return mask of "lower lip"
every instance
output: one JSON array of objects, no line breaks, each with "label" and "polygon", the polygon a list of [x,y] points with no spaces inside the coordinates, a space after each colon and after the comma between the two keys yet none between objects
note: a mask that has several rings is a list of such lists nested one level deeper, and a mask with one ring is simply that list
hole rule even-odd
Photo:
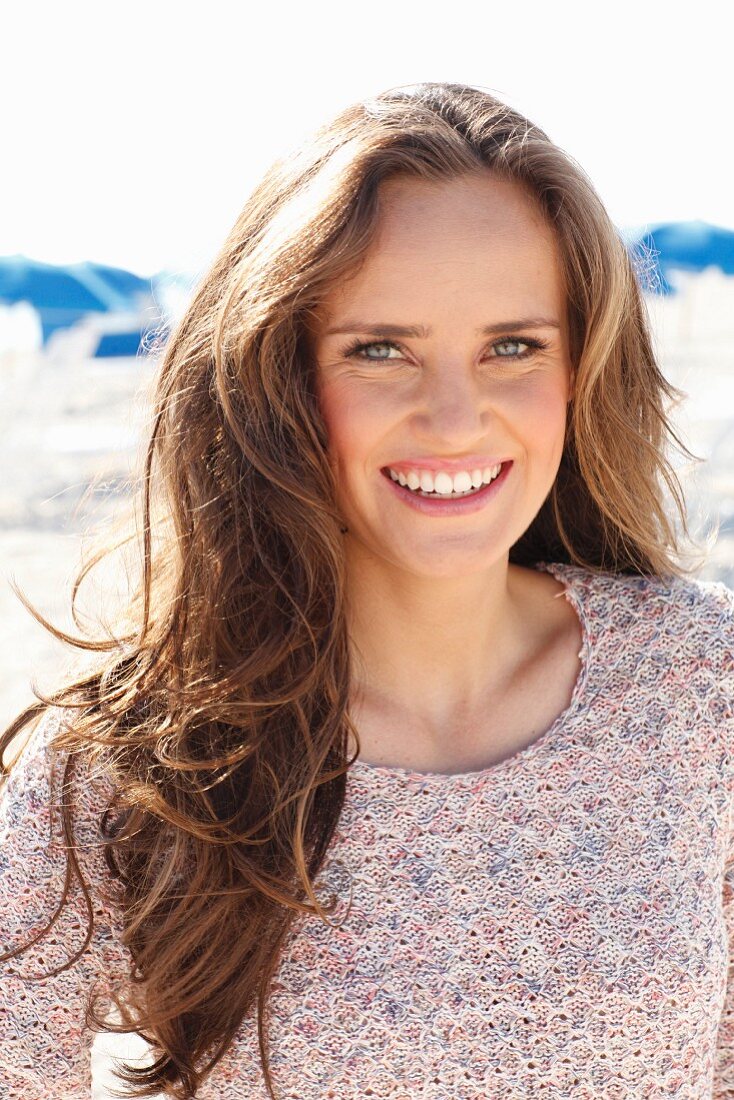
[{"label": "lower lip", "polygon": [[488,485],[483,487],[477,492],[469,496],[452,499],[444,499],[419,496],[409,489],[405,488],[391,478],[388,473],[383,474],[390,486],[400,499],[417,511],[432,515],[448,516],[469,514],[481,510],[499,491],[509,473],[513,462],[502,463],[502,468],[498,476]]}]

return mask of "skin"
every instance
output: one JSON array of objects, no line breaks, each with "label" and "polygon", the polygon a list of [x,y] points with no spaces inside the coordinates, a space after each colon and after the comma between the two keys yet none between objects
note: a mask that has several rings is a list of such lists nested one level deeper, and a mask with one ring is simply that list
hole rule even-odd
[{"label": "skin", "polygon": [[[568,347],[565,294],[555,238],[533,202],[516,184],[498,181],[486,170],[451,180],[431,181],[395,178],[382,185],[379,230],[364,264],[353,278],[334,287],[324,303],[314,335],[318,401],[327,430],[329,459],[337,476],[338,500],[348,531],[344,536],[350,642],[354,675],[350,713],[360,736],[362,760],[421,771],[459,772],[488,766],[536,739],[568,705],[580,668],[581,627],[560,583],[546,574],[508,564],[509,549],[532,522],[553,484],[561,458],[573,376]],[[477,513],[454,517],[422,515],[401,501],[380,469],[414,458],[456,459],[475,453],[512,458],[513,467],[496,497]],[[396,338],[399,348],[368,332],[332,333],[352,320],[430,327],[430,336]],[[505,335],[477,335],[478,328],[522,318],[544,318],[558,327],[509,329]],[[354,340],[377,341],[372,350],[348,358],[344,352]],[[548,347],[535,351],[505,337],[542,339]]]}]

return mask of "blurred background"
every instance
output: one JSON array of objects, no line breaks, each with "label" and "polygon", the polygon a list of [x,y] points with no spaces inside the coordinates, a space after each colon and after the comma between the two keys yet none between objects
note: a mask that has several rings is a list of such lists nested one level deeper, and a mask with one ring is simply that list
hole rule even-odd
[{"label": "blurred background", "polygon": [[69,0],[65,4],[31,3],[3,15],[3,155],[0,220],[0,727],[31,699],[31,678],[47,691],[73,654],[36,624],[11,587],[12,580],[54,624],[70,630],[71,584],[86,546],[126,506],[128,474],[144,440],[148,413],[146,392],[157,365],[149,341],[175,323],[250,192],[272,160],[348,103],[396,85],[425,80],[453,80],[482,86],[527,114],[584,167],[630,248],[648,256],[647,300],[662,368],[688,396],[673,415],[684,440],[704,462],[680,470],[697,530],[721,528],[699,576],[734,583],[734,197],[728,132],[732,103],[728,38],[719,24],[722,5],[699,3],[678,17],[666,3],[619,3],[603,10],[579,3],[505,5],[453,3],[448,10],[407,4],[235,6],[214,0],[195,10],[155,1],[102,5]]}]

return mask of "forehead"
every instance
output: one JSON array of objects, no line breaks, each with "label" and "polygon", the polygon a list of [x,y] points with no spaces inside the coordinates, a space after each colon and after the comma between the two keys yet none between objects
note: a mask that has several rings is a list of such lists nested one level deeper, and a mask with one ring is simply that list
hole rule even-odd
[{"label": "forehead", "polygon": [[522,309],[559,309],[564,294],[557,242],[534,199],[515,183],[498,180],[484,171],[451,180],[431,181],[400,177],[383,182],[380,189],[380,210],[374,239],[357,273],[332,289],[324,304],[329,317],[362,308],[377,308],[387,315],[374,319],[389,320],[386,311],[419,310],[410,320],[421,322],[429,319],[417,314],[448,304],[492,312]]}]

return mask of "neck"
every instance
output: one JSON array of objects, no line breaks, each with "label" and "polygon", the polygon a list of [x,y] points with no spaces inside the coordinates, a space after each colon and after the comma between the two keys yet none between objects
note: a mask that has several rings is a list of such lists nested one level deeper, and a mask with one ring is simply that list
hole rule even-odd
[{"label": "neck", "polygon": [[446,728],[447,716],[479,714],[519,662],[527,645],[527,624],[523,627],[523,605],[517,575],[528,572],[508,564],[507,556],[480,572],[462,576],[438,577],[421,576],[398,569],[365,554],[353,553],[348,556],[348,615],[354,698],[362,707],[389,708],[393,715],[409,714],[413,723],[437,730]]}]

